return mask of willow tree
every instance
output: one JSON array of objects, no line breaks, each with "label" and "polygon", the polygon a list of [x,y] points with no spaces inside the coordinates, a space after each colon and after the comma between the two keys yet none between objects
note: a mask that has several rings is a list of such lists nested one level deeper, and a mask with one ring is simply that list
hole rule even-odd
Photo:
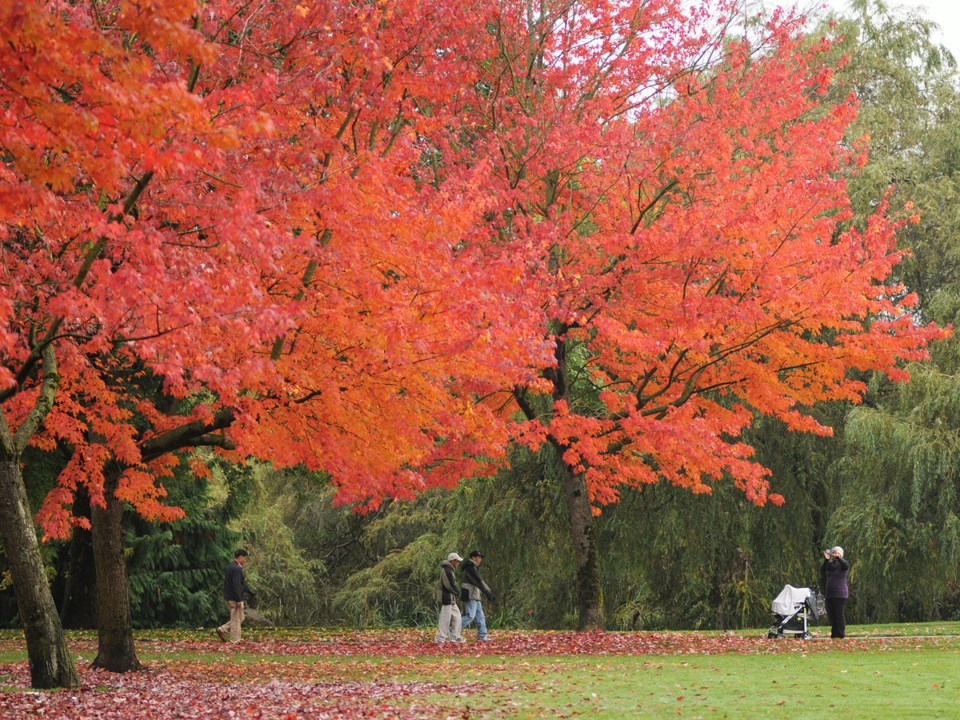
[{"label": "willow tree", "polygon": [[960,424],[960,381],[956,372],[946,373],[934,366],[911,366],[911,383],[897,390],[879,407],[858,408],[851,413],[845,432],[846,455],[834,468],[840,479],[840,501],[829,523],[830,537],[852,550],[858,614],[863,621],[894,622],[953,618],[957,608],[960,559],[960,441],[955,430]]},{"label": "willow tree", "polygon": [[848,130],[849,141],[868,135],[870,142],[869,160],[850,181],[852,208],[861,222],[872,213],[877,198],[889,190],[888,200],[895,211],[906,209],[917,220],[898,231],[899,243],[910,251],[895,273],[917,295],[923,312],[934,318],[931,305],[942,288],[954,282],[960,271],[953,237],[960,229],[960,205],[958,198],[957,126],[960,118],[956,61],[945,47],[935,42],[936,25],[917,10],[895,9],[880,0],[856,0],[847,13],[833,16],[816,30],[836,40],[833,54],[850,58],[839,68],[832,96],[838,100],[853,93],[859,102],[859,114]]}]

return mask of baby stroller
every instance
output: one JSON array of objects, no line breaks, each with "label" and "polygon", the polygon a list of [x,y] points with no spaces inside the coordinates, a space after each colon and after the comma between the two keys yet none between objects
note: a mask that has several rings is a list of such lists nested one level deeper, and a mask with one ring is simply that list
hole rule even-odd
[{"label": "baby stroller", "polygon": [[809,631],[809,620],[812,616],[814,622],[818,622],[820,616],[824,611],[824,600],[817,587],[809,588],[797,588],[787,584],[771,604],[771,609],[776,618],[776,623],[768,630],[768,638],[780,638],[791,635],[799,639],[809,639],[813,636]]}]

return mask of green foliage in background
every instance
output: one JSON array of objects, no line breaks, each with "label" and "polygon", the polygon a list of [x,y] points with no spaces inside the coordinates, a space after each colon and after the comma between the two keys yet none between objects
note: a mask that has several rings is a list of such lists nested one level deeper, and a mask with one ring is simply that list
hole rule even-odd
[{"label": "green foliage in background", "polygon": [[131,511],[124,516],[125,545],[128,549],[128,577],[132,620],[135,627],[144,628],[169,627],[198,627],[216,624],[224,613],[222,594],[224,568],[232,557],[239,536],[227,528],[224,507],[213,502],[207,480],[194,477],[183,463],[173,480],[166,484],[169,494],[168,501],[182,508],[187,516],[173,523],[149,523]]},{"label": "green foliage in background", "polygon": [[960,558],[960,435],[960,377],[942,373],[932,365],[912,367],[910,384],[891,389],[881,406],[852,411],[846,435],[847,452],[839,466],[841,481],[841,503],[831,520],[831,532],[841,542],[857,548],[857,561],[852,573],[862,620],[956,618],[960,609],[960,588],[957,581]]}]

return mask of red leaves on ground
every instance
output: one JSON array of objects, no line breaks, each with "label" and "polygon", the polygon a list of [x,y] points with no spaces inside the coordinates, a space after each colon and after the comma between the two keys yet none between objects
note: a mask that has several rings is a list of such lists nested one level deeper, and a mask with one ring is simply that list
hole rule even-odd
[{"label": "red leaves on ground", "polygon": [[[444,717],[451,711],[440,698],[446,696],[481,695],[495,689],[490,683],[463,679],[463,663],[453,663],[454,658],[484,663],[483,667],[501,670],[522,663],[526,671],[560,657],[635,655],[658,657],[683,655],[801,653],[841,649],[879,651],[917,646],[917,638],[855,639],[839,643],[827,641],[773,640],[733,633],[709,634],[682,632],[644,633],[500,632],[492,643],[433,643],[429,631],[418,630],[326,632],[308,629],[277,631],[234,645],[223,645],[215,639],[142,639],[139,644],[144,656],[170,655],[169,661],[148,661],[149,671],[121,674],[89,669],[82,670],[82,688],[68,692],[0,692],[0,718],[40,716],[57,720],[138,718],[144,720],[171,718],[202,720],[237,717],[288,720],[303,718],[389,718]],[[26,688],[30,684],[27,664],[0,665],[0,685]],[[70,642],[83,664],[96,653],[94,638]],[[22,639],[0,639],[0,653],[22,649]],[[265,658],[260,662],[250,662],[250,655]],[[274,640],[282,632],[288,639]],[[197,660],[184,660],[193,653]]]},{"label": "red leaves on ground", "polygon": [[[170,670],[120,675],[90,670],[83,674],[84,684],[80,690],[54,693],[30,692],[0,694],[0,715],[7,717],[39,716],[67,720],[82,718],[114,719],[136,717],[145,720],[156,718],[212,719],[217,718],[343,718],[386,718],[442,716],[442,711],[436,703],[409,700],[413,697],[472,692],[473,688],[458,683],[455,688],[428,682],[318,682],[289,679],[258,682],[260,676],[252,669],[235,665],[232,680],[211,682],[195,675],[196,666],[191,666],[189,674]],[[395,703],[409,704],[407,709],[397,707]],[[243,675],[250,675],[253,682],[246,681]]]},{"label": "red leaves on ground", "polygon": [[[227,647],[225,652],[264,655],[390,657],[455,656],[498,656],[511,657],[558,656],[669,655],[758,654],[792,652],[814,652],[838,648],[862,649],[866,645],[875,649],[880,642],[899,646],[908,641],[916,644],[916,638],[846,640],[841,644],[822,641],[806,641],[790,639],[772,640],[762,636],[750,636],[739,633],[704,634],[692,632],[633,632],[509,631],[497,633],[493,642],[483,644],[470,641],[464,644],[432,642],[433,630],[353,631],[319,635],[305,629],[303,638],[285,641],[249,642]],[[140,642],[143,652],[152,652],[151,643]],[[189,646],[198,647],[198,643],[187,641]],[[172,643],[160,642],[167,649]]]}]

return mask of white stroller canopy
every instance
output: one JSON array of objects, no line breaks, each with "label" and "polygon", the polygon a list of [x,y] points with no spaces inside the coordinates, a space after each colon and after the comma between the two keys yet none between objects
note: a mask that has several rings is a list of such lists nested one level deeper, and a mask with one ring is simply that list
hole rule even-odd
[{"label": "white stroller canopy", "polygon": [[786,585],[776,598],[771,602],[771,611],[779,615],[789,615],[796,611],[797,606],[802,605],[812,594],[810,588],[798,588],[790,585]]}]

